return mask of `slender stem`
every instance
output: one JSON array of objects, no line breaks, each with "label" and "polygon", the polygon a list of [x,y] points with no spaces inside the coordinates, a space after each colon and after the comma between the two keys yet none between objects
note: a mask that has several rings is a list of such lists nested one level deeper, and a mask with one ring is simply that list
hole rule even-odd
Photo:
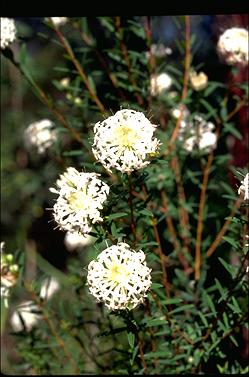
[{"label": "slender stem", "polygon": [[228,219],[226,220],[221,229],[217,235],[215,239],[209,248],[206,253],[206,256],[209,257],[212,255],[217,248],[226,232],[231,222],[233,217],[240,206],[243,199],[242,198],[238,198],[234,204],[231,212]]},{"label": "slender stem", "polygon": [[133,235],[134,241],[135,244],[137,239],[136,230],[136,226],[134,214],[133,197],[132,192],[133,190],[132,179],[130,174],[128,174],[129,190],[129,202],[131,218],[131,230]]},{"label": "slender stem", "polygon": [[13,59],[9,58],[10,60],[25,78],[29,83],[35,90],[36,93],[39,97],[41,101],[47,105],[49,109],[57,118],[64,127],[71,133],[75,140],[77,140],[81,145],[85,146],[85,145],[78,132],[73,128],[70,125],[62,113],[55,106],[50,99],[43,90],[34,80],[31,76],[30,71],[27,75],[27,72],[21,64],[17,62]]},{"label": "slender stem", "polygon": [[214,157],[214,153],[212,152],[213,153],[209,154],[208,159],[206,166],[204,170],[203,180],[201,189],[200,200],[198,215],[197,228],[196,246],[195,249],[195,280],[199,280],[200,276],[201,256],[201,243],[202,239],[203,223],[203,216],[205,204],[206,194],[207,185],[211,166]]},{"label": "slender stem", "polygon": [[160,240],[160,238],[157,227],[157,221],[155,217],[152,218],[152,223],[155,236],[155,238],[159,246],[159,256],[160,258],[163,275],[163,285],[164,285],[167,298],[170,298],[170,287],[168,279],[167,271],[166,266],[167,258],[164,254],[162,248]]},{"label": "slender stem", "polygon": [[30,294],[35,303],[42,309],[43,317],[44,321],[45,320],[49,327],[51,332],[54,336],[57,342],[57,343],[62,349],[64,353],[72,365],[77,376],[78,375],[80,374],[80,370],[77,365],[72,355],[68,350],[62,337],[58,334],[54,325],[47,314],[45,309],[41,301],[32,289],[31,285],[27,283],[25,283],[25,287]]},{"label": "slender stem", "polygon": [[104,69],[108,77],[122,99],[122,100],[126,100],[126,98],[124,94],[118,86],[118,81],[114,73],[112,73],[109,69],[108,65],[105,60],[96,47],[94,47],[94,42],[89,35],[88,35],[84,32],[80,30],[78,26],[77,25],[77,29],[79,32],[83,41],[85,42],[88,47],[92,48],[93,51],[96,56]]},{"label": "slender stem", "polygon": [[[189,77],[190,66],[191,56],[190,35],[190,16],[186,15],[185,18],[185,53],[184,74],[183,87],[182,91],[181,100],[182,102],[186,99],[187,95],[187,89]],[[181,122],[183,115],[183,111],[185,106],[182,103],[181,107],[180,111],[180,115],[178,119],[170,140],[170,145],[173,145],[177,137],[180,127]]]},{"label": "slender stem", "polygon": [[190,268],[188,263],[185,257],[181,253],[181,245],[178,239],[177,238],[177,234],[172,218],[167,214],[168,210],[168,200],[166,194],[162,189],[160,193],[161,197],[163,206],[163,211],[166,215],[165,219],[167,224],[168,229],[172,237],[172,242],[174,247],[177,252],[177,256],[184,269],[185,274],[188,274],[192,272],[192,268]]},{"label": "slender stem", "polygon": [[105,113],[107,112],[104,106],[95,93],[93,88],[89,81],[87,76],[83,69],[83,68],[77,59],[70,45],[57,26],[51,21],[53,23],[54,29],[58,37],[67,53],[74,64],[82,80],[86,86],[93,101],[95,102],[101,113]]},{"label": "slender stem", "polygon": [[186,202],[186,197],[182,180],[180,166],[179,167],[179,162],[177,156],[174,156],[171,161],[171,167],[175,174],[175,178],[177,186],[178,198],[180,203],[179,208],[179,217],[180,227],[181,231],[179,233],[181,238],[182,238],[184,245],[188,250],[190,246],[190,241],[189,236],[188,238],[190,228],[189,221],[189,216],[187,211],[184,205]]},{"label": "slender stem", "polygon": [[[132,73],[132,67],[130,61],[129,56],[126,45],[125,44],[122,37],[123,31],[121,27],[121,22],[120,17],[115,17],[115,24],[119,40],[121,52],[123,56],[127,66],[128,70],[128,76],[131,83],[134,88],[134,89],[138,87],[136,82]],[[143,99],[140,94],[136,91],[135,94],[138,104],[142,106],[144,103]]]}]

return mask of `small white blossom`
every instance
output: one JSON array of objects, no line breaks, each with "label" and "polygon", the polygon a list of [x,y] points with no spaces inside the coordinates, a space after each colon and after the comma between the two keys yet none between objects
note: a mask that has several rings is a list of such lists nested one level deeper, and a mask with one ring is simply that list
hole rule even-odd
[{"label": "small white blossom", "polygon": [[30,124],[24,133],[24,141],[27,148],[33,147],[37,148],[39,154],[43,154],[47,149],[51,147],[51,145],[55,142],[56,138],[56,131],[54,128],[54,124],[48,119],[43,119],[43,120]]},{"label": "small white blossom", "polygon": [[47,300],[51,299],[54,294],[60,289],[60,285],[57,279],[53,277],[48,277],[44,279],[41,285],[40,296],[43,300]]},{"label": "small white blossom", "polygon": [[30,332],[35,326],[39,324],[42,318],[41,314],[39,314],[39,307],[32,301],[25,301],[18,305],[18,306],[11,316],[10,319],[10,323],[12,327],[15,332],[25,331]]},{"label": "small white blossom", "polygon": [[69,77],[65,77],[60,80],[60,84],[63,88],[67,88],[69,86],[70,82],[70,81]]},{"label": "small white blossom", "polygon": [[238,191],[239,196],[242,192],[244,196],[244,200],[248,200],[249,198],[249,173],[247,173],[244,179],[244,180],[241,181],[241,185],[238,190]]},{"label": "small white blossom", "polygon": [[208,83],[208,76],[203,72],[199,72],[197,75],[197,72],[193,71],[190,75],[190,81],[192,88],[196,91],[200,91],[206,88]]},{"label": "small white blossom", "polygon": [[[171,110],[171,114],[175,119],[179,119],[179,118],[181,114],[181,110],[182,112],[182,120],[186,119],[190,114],[189,110],[188,109],[185,105],[180,105],[179,105],[175,107]],[[181,107],[183,106],[183,108]]]},{"label": "small white blossom", "polygon": [[103,221],[100,212],[103,208],[103,204],[106,200],[109,193],[109,186],[98,178],[99,174],[93,173],[78,172],[75,168],[69,167],[66,171],[56,182],[58,189],[50,188],[50,191],[59,195],[53,208],[55,221],[59,224],[59,228],[70,232],[77,232],[82,234],[86,234],[90,232],[94,223]]},{"label": "small white blossom", "polygon": [[63,25],[68,22],[68,17],[50,17],[53,22],[56,26],[60,26]]},{"label": "small white blossom", "polygon": [[170,76],[166,73],[162,73],[160,74],[155,74],[151,76],[150,83],[150,92],[152,96],[156,96],[159,95],[164,92],[164,91],[169,89],[172,84],[172,80]]},{"label": "small white blossom", "polygon": [[237,63],[244,65],[248,64],[248,52],[249,48],[248,47],[249,43],[248,36],[248,32],[245,28],[232,27],[234,28],[227,29],[219,38],[217,46],[218,53],[225,62],[230,65],[233,65]]},{"label": "small white blossom", "polygon": [[70,252],[74,250],[79,247],[84,247],[89,245],[94,241],[94,237],[93,237],[89,235],[84,235],[74,232],[75,233],[68,232],[65,234],[64,243],[65,245]]},{"label": "small white blossom", "polygon": [[217,138],[216,134],[213,132],[215,128],[214,124],[210,122],[206,122],[200,115],[195,115],[192,121],[189,121],[187,117],[185,120],[181,121],[178,136],[178,140],[183,141],[183,147],[186,151],[191,152],[195,150],[199,150],[205,152],[203,153],[208,153],[216,148]]},{"label": "small white blossom", "polygon": [[111,310],[133,309],[138,305],[142,303],[147,295],[147,292],[151,285],[151,270],[147,266],[144,252],[141,250],[137,252],[131,249],[129,245],[121,242],[106,249],[99,254],[96,260],[91,261],[88,266],[87,284],[88,284],[90,293],[96,298],[97,302],[102,302]]},{"label": "small white blossom", "polygon": [[102,163],[105,168],[110,172],[114,168],[123,172],[129,173],[134,170],[138,170],[149,164],[149,161],[145,161],[148,157],[156,155],[160,144],[157,138],[153,138],[153,134],[156,128],[145,116],[142,112],[140,112],[128,109],[123,109],[101,122],[96,123],[94,127],[94,143],[92,149],[95,158]]},{"label": "small white blossom", "polygon": [[17,31],[16,28],[14,19],[1,17],[0,20],[1,25],[0,44],[1,49],[4,49],[10,45],[16,38]]}]

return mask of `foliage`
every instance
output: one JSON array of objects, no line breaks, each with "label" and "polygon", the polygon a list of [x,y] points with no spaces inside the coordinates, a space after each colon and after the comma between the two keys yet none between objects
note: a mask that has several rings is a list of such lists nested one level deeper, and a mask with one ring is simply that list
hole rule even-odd
[{"label": "foliage", "polygon": [[[243,352],[248,324],[248,249],[245,236],[248,231],[248,205],[238,196],[236,187],[232,187],[230,177],[236,176],[237,187],[246,174],[247,167],[240,169],[233,165],[227,142],[228,138],[242,139],[236,114],[247,101],[246,84],[236,84],[242,95],[232,98],[227,85],[221,81],[209,80],[205,90],[196,91],[189,85],[188,76],[191,69],[199,70],[195,58],[198,36],[184,31],[191,17],[173,17],[180,36],[175,42],[176,58],[145,55],[152,43],[151,26],[158,19],[146,17],[94,17],[71,17],[65,25],[56,26],[50,19],[43,21],[39,32],[34,36],[31,29],[18,21],[19,39],[14,48],[2,49],[2,108],[7,110],[2,113],[2,237],[8,251],[15,252],[16,262],[22,267],[17,285],[12,289],[10,309],[2,308],[4,336],[10,337],[16,348],[14,355],[9,350],[2,371],[8,374],[34,374],[38,375],[69,374],[158,374],[249,373]],[[91,232],[95,243],[80,247],[70,255],[63,244],[64,232],[55,228],[51,210],[55,199],[49,189],[69,165],[80,171],[99,173],[112,189],[103,213],[104,222],[94,226]],[[131,311],[110,311],[90,295],[86,282],[88,263],[107,247],[121,241],[126,242],[135,250],[143,250],[152,273],[152,285],[144,304]],[[142,111],[157,126],[156,135],[161,142],[160,153],[152,159],[148,166],[129,175],[114,171],[111,175],[95,159],[91,151],[94,124],[123,108]],[[181,104],[187,105],[192,118],[201,113],[205,120],[215,124],[218,140],[216,149],[206,154],[198,150],[191,154],[183,148],[183,143],[174,135],[180,123],[172,115],[172,109]],[[23,140],[23,133],[28,124],[41,118],[50,118],[55,124],[58,136],[55,144],[43,156],[26,149]],[[11,329],[7,310],[14,311],[20,298],[28,298],[36,302],[42,319],[32,330],[16,332]],[[150,74],[165,72],[172,76],[172,91],[166,91],[155,97],[150,95]],[[40,297],[41,284],[45,276],[55,276],[59,281],[60,289],[49,301]],[[64,87],[61,81],[66,76],[70,83]],[[34,43],[39,43],[40,47],[36,52]]]}]

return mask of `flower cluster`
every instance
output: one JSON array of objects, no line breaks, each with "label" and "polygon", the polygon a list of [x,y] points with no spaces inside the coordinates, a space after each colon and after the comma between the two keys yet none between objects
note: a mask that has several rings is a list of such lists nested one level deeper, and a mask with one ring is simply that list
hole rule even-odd
[{"label": "flower cluster", "polygon": [[50,17],[53,22],[56,26],[60,26],[66,24],[68,21],[68,17]]},{"label": "flower cluster", "polygon": [[45,150],[49,149],[56,139],[56,132],[54,128],[54,124],[48,119],[43,119],[43,120],[30,124],[24,133],[24,141],[27,148],[33,147],[37,148],[39,154],[44,154]]},{"label": "flower cluster", "polygon": [[244,196],[244,200],[248,200],[249,198],[249,173],[247,173],[244,179],[244,180],[241,181],[241,185],[238,190],[238,193],[240,196],[241,192]]},{"label": "flower cluster", "polygon": [[10,45],[16,38],[17,31],[16,28],[14,19],[1,17],[0,20],[1,25],[0,44],[1,49],[4,49]]},{"label": "flower cluster", "polygon": [[151,269],[148,268],[145,259],[145,255],[143,251],[134,252],[128,244],[120,242],[116,245],[111,246],[104,250],[98,255],[97,259],[90,262],[88,266],[88,270],[87,281],[90,293],[96,298],[98,302],[103,302],[109,309],[114,310],[132,309],[143,302],[148,290],[151,285]]},{"label": "flower cluster", "polygon": [[185,150],[189,152],[194,152],[196,149],[205,153],[209,153],[211,151],[216,148],[217,138],[216,134],[214,132],[215,126],[213,123],[205,121],[205,119],[200,115],[195,115],[192,120],[189,120],[189,113],[187,109],[184,112],[183,119],[180,123],[180,127],[178,135],[178,140],[182,142]]},{"label": "flower cluster", "polygon": [[56,182],[58,189],[50,188],[50,191],[59,195],[53,208],[55,221],[59,224],[59,228],[70,232],[77,232],[82,234],[86,234],[90,232],[94,223],[103,221],[99,211],[103,209],[103,204],[106,200],[109,193],[109,186],[98,178],[99,174],[93,173],[78,172],[75,168],[69,167],[63,175]]},{"label": "flower cluster", "polygon": [[164,44],[160,43],[161,44],[152,44],[150,48],[150,51],[146,51],[146,56],[148,60],[150,56],[151,55],[152,55],[158,58],[161,58],[166,56],[172,54],[172,49],[169,47],[165,47]]},{"label": "flower cluster", "polygon": [[114,168],[122,172],[130,173],[134,170],[140,169],[149,164],[149,161],[146,161],[147,157],[154,156],[157,152],[160,144],[157,138],[153,138],[153,134],[156,128],[145,116],[142,112],[140,112],[128,109],[123,109],[101,122],[96,123],[94,127],[94,141],[92,149],[95,158],[102,163],[105,168],[110,172]]},{"label": "flower cluster", "polygon": [[156,96],[159,95],[164,92],[164,91],[169,89],[172,84],[172,80],[170,76],[166,73],[162,73],[160,74],[155,74],[151,76],[150,83],[150,92],[152,96]]},{"label": "flower cluster", "polygon": [[1,242],[1,297],[3,300],[5,308],[6,307],[8,307],[8,302],[10,295],[10,291],[12,287],[14,287],[17,281],[19,273],[19,267],[18,265],[14,263],[14,258],[12,254],[4,254],[3,250],[4,246],[4,242]]},{"label": "flower cluster", "polygon": [[248,32],[245,28],[232,27],[234,28],[227,29],[219,38],[217,46],[218,53],[225,62],[230,65],[233,65],[237,63],[245,66],[248,62],[248,47],[249,43],[248,36]]}]

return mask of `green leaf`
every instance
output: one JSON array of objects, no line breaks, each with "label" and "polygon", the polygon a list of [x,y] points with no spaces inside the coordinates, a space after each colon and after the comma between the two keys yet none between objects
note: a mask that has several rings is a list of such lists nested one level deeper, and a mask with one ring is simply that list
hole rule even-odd
[{"label": "green leaf", "polygon": [[182,306],[175,309],[169,312],[169,314],[173,314],[177,313],[191,309],[193,309],[195,306],[192,304],[185,304],[187,305],[182,305]]},{"label": "green leaf", "polygon": [[217,313],[213,302],[209,294],[204,290],[203,293],[204,299],[207,304],[211,310],[214,315],[218,314]]},{"label": "green leaf", "polygon": [[128,342],[132,350],[134,347],[135,341],[135,337],[134,333],[130,332],[128,332],[127,335]]},{"label": "green leaf", "polygon": [[235,277],[235,273],[236,273],[234,268],[224,260],[222,258],[218,257],[219,260],[227,271],[231,276],[233,278]]},{"label": "green leaf", "polygon": [[237,128],[235,128],[232,124],[228,123],[227,122],[224,126],[223,130],[226,132],[229,132],[238,139],[241,140],[242,140],[242,136],[240,132],[239,132]]},{"label": "green leaf", "polygon": [[140,214],[144,215],[148,217],[154,217],[153,213],[147,209],[144,209],[140,211]]},{"label": "green leaf", "polygon": [[108,216],[107,217],[108,220],[111,220],[123,217],[128,216],[128,214],[124,212],[120,212],[118,213],[112,214]]},{"label": "green leaf", "polygon": [[157,326],[166,325],[167,323],[166,319],[154,319],[147,321],[146,326],[146,327],[150,327]]}]

